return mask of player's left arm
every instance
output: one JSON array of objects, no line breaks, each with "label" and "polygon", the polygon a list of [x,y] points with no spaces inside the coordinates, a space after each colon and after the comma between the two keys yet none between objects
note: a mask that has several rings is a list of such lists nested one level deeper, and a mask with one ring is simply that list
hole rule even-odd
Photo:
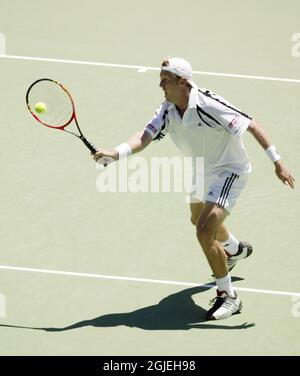
[{"label": "player's left arm", "polygon": [[[272,144],[271,140],[266,131],[260,124],[253,120],[252,120],[247,129],[254,137],[257,141],[267,153],[271,159],[274,158],[275,172],[277,176],[284,184],[288,185],[293,189],[295,184],[294,185],[295,180],[293,176],[285,166],[281,158],[277,152]],[[277,160],[275,159],[280,158]]]}]

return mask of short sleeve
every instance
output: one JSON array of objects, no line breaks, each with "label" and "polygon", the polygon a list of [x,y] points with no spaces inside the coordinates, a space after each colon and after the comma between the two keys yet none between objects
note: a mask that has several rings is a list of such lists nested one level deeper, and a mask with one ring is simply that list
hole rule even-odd
[{"label": "short sleeve", "polygon": [[228,132],[234,136],[240,138],[242,135],[247,129],[252,119],[249,117],[245,117],[244,115],[237,113],[234,111],[232,112],[220,113],[219,116],[220,122],[222,127]]},{"label": "short sleeve", "polygon": [[202,108],[202,112],[207,114],[206,119],[216,126],[220,126],[232,135],[239,138],[241,137],[248,127],[253,117],[251,117],[227,101],[223,98],[209,91],[202,92],[205,96],[205,102]]},{"label": "short sleeve", "polygon": [[150,134],[153,140],[161,140],[168,132],[168,107],[165,102],[157,109],[157,110],[154,117],[148,122],[144,129],[146,132]]}]

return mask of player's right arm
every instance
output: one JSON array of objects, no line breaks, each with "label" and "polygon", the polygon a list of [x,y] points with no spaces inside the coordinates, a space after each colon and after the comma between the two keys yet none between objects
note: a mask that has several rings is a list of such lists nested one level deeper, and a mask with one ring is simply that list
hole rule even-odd
[{"label": "player's right arm", "polygon": [[141,151],[147,147],[153,140],[159,140],[165,136],[168,132],[167,127],[168,102],[163,102],[156,112],[154,117],[148,122],[143,131],[135,134],[129,139],[127,143],[121,144],[114,148],[109,150],[105,149],[100,149],[94,154],[93,159],[97,162],[106,165],[111,162],[120,159],[119,157],[128,156],[131,154],[137,153]]},{"label": "player's right arm", "polygon": [[[127,144],[131,150],[131,154],[137,153],[141,151],[147,147],[152,141],[153,140],[150,134],[144,130],[143,132],[139,132],[135,134],[128,140]],[[105,160],[107,157],[107,160],[112,159],[115,161],[119,159],[119,152],[117,148],[109,149],[104,149],[100,148],[93,156],[93,158],[96,162],[100,159],[104,157],[103,164],[105,164]]]},{"label": "player's right arm", "polygon": [[133,153],[137,153],[141,151],[147,147],[152,141],[153,140],[151,136],[148,132],[144,130],[143,132],[139,132],[134,135],[129,139],[128,144],[130,145],[132,152]]}]

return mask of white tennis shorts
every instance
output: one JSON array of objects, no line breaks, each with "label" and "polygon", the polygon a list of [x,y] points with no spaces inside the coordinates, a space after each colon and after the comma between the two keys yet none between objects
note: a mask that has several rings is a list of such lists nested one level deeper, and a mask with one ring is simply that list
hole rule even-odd
[{"label": "white tennis shorts", "polygon": [[238,174],[233,172],[227,171],[223,171],[217,172],[213,175],[207,176],[204,177],[204,183],[202,189],[197,189],[196,182],[196,173],[194,170],[193,175],[193,185],[191,191],[191,203],[202,202],[213,202],[219,205],[225,209],[229,212],[233,209],[240,194],[244,188],[247,182],[248,178],[248,174]]}]

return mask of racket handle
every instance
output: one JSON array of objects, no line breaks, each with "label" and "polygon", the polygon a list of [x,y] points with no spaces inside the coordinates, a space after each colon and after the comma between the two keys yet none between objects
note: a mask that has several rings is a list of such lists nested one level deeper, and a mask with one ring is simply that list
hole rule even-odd
[{"label": "racket handle", "polygon": [[92,144],[85,139],[85,137],[82,137],[80,138],[87,147],[92,153],[93,154],[94,154],[98,151],[97,150],[96,146]]}]

